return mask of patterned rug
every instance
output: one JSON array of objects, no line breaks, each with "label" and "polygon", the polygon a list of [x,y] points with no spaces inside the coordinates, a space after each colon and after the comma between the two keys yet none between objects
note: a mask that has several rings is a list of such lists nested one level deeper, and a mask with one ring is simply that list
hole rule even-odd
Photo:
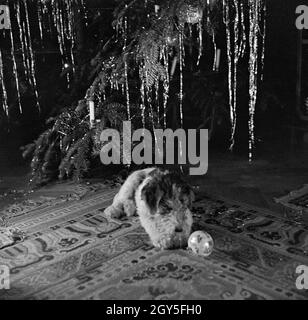
[{"label": "patterned rug", "polygon": [[286,214],[289,215],[293,216],[296,220],[300,221],[303,217],[303,215],[308,215],[308,185],[304,185],[303,187],[298,190],[293,191],[288,194],[288,195],[278,198],[275,199],[276,202],[284,206],[286,210]]},{"label": "patterned rug", "polygon": [[[48,207],[52,207],[61,203],[66,203],[70,201],[83,199],[82,198],[100,190],[120,185],[118,182],[94,183],[93,184],[89,183],[76,184],[76,183],[69,182],[67,183],[62,183],[57,185],[52,188],[58,191],[55,192],[60,196],[51,195],[45,196],[50,193],[48,189],[41,188],[40,192],[44,193],[45,195],[37,195],[32,198],[27,197],[23,200],[5,207],[4,209],[0,210],[0,228],[10,225],[10,220],[19,216],[23,216],[29,212],[36,210],[40,210],[41,211]],[[5,195],[0,195],[0,201],[3,196]],[[0,234],[0,242],[1,240],[1,232]],[[24,196],[28,194],[23,194]]]},{"label": "patterned rug", "polygon": [[223,199],[199,195],[194,207],[195,229],[204,229],[214,237],[215,248],[212,254],[207,258],[196,256],[186,250],[158,251],[152,247],[147,236],[136,218],[119,221],[106,218],[103,213],[105,207],[109,205],[116,191],[110,189],[96,192],[78,200],[60,203],[40,209],[28,211],[10,218],[11,227],[23,231],[25,235],[23,240],[0,250],[0,264],[10,268],[10,290],[0,290],[0,299],[186,299],[190,300],[203,299],[308,299],[308,291],[296,289],[295,282],[298,275],[295,272],[297,265],[308,265],[308,227],[286,219],[280,219],[268,212],[255,208]]}]

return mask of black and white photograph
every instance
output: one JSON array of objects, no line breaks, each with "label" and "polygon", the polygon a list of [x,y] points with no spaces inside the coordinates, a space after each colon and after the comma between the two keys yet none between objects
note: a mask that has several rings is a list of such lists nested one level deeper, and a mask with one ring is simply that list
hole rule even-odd
[{"label": "black and white photograph", "polygon": [[160,317],[173,315],[207,319],[206,310],[212,300],[221,300],[212,312],[222,312],[227,300],[308,300],[308,0],[0,0],[0,300],[102,300],[100,311],[102,319]]}]

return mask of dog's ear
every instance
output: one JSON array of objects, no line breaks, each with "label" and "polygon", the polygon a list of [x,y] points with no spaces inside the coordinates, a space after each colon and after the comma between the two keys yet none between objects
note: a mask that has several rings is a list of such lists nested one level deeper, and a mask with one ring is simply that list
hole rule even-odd
[{"label": "dog's ear", "polygon": [[153,181],[152,183],[152,181],[145,185],[141,191],[141,199],[142,199],[146,202],[150,209],[152,213],[155,213],[156,212],[160,201],[162,197],[162,192],[158,184]]}]

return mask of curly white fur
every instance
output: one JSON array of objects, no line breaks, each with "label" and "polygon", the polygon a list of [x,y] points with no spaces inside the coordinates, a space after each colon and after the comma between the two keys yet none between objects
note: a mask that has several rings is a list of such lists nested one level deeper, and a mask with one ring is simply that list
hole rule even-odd
[{"label": "curly white fur", "polygon": [[[119,218],[123,215],[130,216],[138,214],[141,224],[148,234],[154,246],[162,249],[182,247],[187,245],[187,241],[190,234],[193,221],[191,212],[189,208],[193,199],[193,193],[182,180],[174,179],[172,175],[169,171],[161,171],[155,168],[147,168],[149,169],[140,170],[133,172],[127,179],[115,197],[111,206],[105,209],[105,213],[115,218]],[[147,196],[154,200],[154,210],[149,203]],[[150,186],[152,189],[147,190]]]}]

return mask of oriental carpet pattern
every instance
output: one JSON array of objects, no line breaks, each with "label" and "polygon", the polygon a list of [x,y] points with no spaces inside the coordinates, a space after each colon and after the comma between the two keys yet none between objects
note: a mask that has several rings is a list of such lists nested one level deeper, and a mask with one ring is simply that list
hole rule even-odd
[{"label": "oriental carpet pattern", "polygon": [[296,289],[295,282],[297,275],[295,271],[298,265],[308,265],[308,226],[282,218],[260,209],[223,199],[200,194],[194,205],[194,230],[204,229],[212,235],[215,245],[213,253],[207,258],[196,256],[186,250],[159,251],[152,247],[146,234],[140,225],[137,218],[122,220],[114,220],[106,217],[103,211],[111,202],[116,190],[111,188],[97,191],[81,199],[59,203],[34,210],[18,211],[23,213],[10,218],[10,227],[23,231],[24,237],[11,245],[0,249],[0,264],[10,267],[10,290],[0,290],[0,299],[193,299],[308,299],[308,291]]},{"label": "oriental carpet pattern", "polygon": [[303,215],[304,215],[308,214],[308,185],[304,185],[303,187],[297,190],[292,191],[288,194],[282,197],[278,198],[275,199],[275,201],[283,206],[284,206],[286,215],[293,218],[294,219],[299,221],[302,220]]}]

